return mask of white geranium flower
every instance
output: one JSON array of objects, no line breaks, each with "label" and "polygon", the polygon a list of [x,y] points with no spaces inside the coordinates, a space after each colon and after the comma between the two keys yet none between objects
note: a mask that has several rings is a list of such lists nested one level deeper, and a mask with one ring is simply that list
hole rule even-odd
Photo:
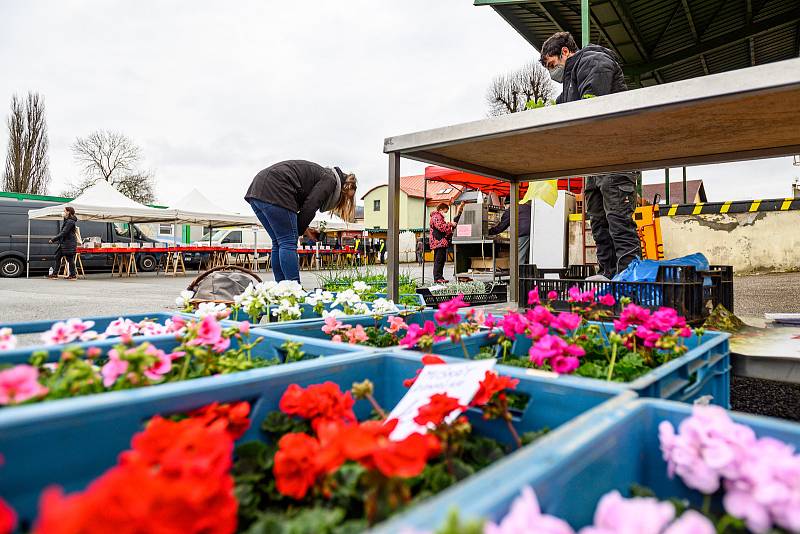
[{"label": "white geranium flower", "polygon": [[354,281],[352,285],[352,289],[357,292],[360,293],[368,291],[371,289],[369,285],[364,282],[359,280],[360,281]]},{"label": "white geranium flower", "polygon": [[182,308],[189,306],[190,300],[195,294],[191,291],[187,290],[183,290],[180,294],[175,300],[176,305]]},{"label": "white geranium flower", "polygon": [[364,315],[370,313],[370,309],[368,304],[364,302],[357,302],[351,306],[352,314],[357,315]]},{"label": "white geranium flower", "polygon": [[346,317],[347,315],[342,310],[338,309],[333,309],[329,310],[323,310],[322,313],[322,318],[324,319],[328,317],[332,317],[337,318]]},{"label": "white geranium flower", "polygon": [[225,304],[221,303],[215,303],[205,302],[199,304],[197,309],[195,312],[195,316],[202,318],[208,315],[212,315],[217,318],[220,318],[222,316],[226,316],[229,312]]},{"label": "white geranium flower", "polygon": [[397,313],[399,310],[392,300],[390,300],[383,298],[377,298],[372,304],[372,309],[373,313],[380,314]]},{"label": "white geranium flower", "polygon": [[342,306],[352,306],[357,303],[361,302],[361,298],[353,289],[348,289],[337,293],[336,297],[333,302],[333,306],[341,305]]}]

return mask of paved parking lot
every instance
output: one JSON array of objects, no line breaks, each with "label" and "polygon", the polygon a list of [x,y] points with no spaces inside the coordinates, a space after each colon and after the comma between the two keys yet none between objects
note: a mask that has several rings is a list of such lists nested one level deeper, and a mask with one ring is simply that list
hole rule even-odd
[{"label": "paved parking lot", "polygon": [[[194,275],[182,277],[169,277],[144,274],[130,278],[111,278],[109,273],[89,275],[87,279],[72,282],[64,280],[48,280],[41,277],[26,279],[0,279],[0,322],[11,322],[33,320],[171,310],[176,308],[174,301],[181,291],[187,287]],[[739,277],[735,278],[735,306],[737,315],[756,323],[766,311],[781,312],[800,312],[800,272]],[[310,288],[318,287],[318,276],[325,273],[303,271],[301,277],[304,287]],[[421,269],[416,265],[402,265],[401,271],[410,273],[418,279],[421,275]],[[430,280],[432,266],[426,265],[426,279]],[[445,276],[451,276],[452,267],[448,265]],[[266,279],[271,278],[271,274],[260,273]],[[380,271],[384,267],[378,266],[373,270]]]}]

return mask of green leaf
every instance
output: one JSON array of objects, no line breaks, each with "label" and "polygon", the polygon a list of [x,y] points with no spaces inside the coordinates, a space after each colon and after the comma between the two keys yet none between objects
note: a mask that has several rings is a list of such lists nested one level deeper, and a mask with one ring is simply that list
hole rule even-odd
[{"label": "green leaf", "polygon": [[544,427],[537,431],[531,431],[523,433],[520,437],[523,445],[527,445],[534,442],[550,432],[550,430],[548,427]]},{"label": "green leaf", "polygon": [[307,433],[311,430],[310,425],[307,421],[293,418],[279,411],[275,411],[270,413],[264,420],[261,425],[261,430],[267,434],[276,442],[285,434],[290,433]]},{"label": "green leaf", "polygon": [[456,509],[452,509],[449,514],[446,523],[441,528],[437,530],[435,534],[483,534],[484,525],[482,521],[478,520],[473,520],[466,522],[462,522]]}]

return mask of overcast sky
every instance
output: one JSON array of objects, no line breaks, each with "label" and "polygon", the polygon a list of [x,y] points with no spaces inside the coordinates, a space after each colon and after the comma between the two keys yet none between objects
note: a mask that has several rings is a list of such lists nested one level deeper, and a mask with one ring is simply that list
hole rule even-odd
[{"label": "overcast sky", "polygon": [[[474,7],[471,0],[317,0],[293,1],[253,0],[229,2],[206,0],[0,0],[0,118],[6,115],[11,94],[35,90],[45,95],[50,136],[51,193],[57,193],[80,172],[68,148],[75,138],[97,129],[117,130],[133,138],[143,149],[146,167],[156,172],[158,200],[164,205],[195,187],[224,207],[239,211],[247,209],[242,197],[253,175],[267,165],[284,159],[303,158],[357,173],[361,193],[386,180],[387,157],[381,152],[384,137],[485,117],[485,91],[493,75],[518,67],[532,58],[536,51],[489,8]],[[787,158],[740,164],[690,168],[689,178],[704,178],[710,200],[782,197],[789,194],[791,180],[800,173]],[[403,160],[403,174],[419,172],[424,166]],[[0,158],[5,156],[7,131],[0,132]],[[663,173],[648,173],[646,181],[663,180]]]}]

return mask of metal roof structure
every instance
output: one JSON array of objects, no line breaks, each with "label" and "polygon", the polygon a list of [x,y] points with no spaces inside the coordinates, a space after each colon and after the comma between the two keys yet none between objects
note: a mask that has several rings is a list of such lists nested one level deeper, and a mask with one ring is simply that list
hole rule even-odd
[{"label": "metal roof structure", "polygon": [[[621,59],[624,71],[631,87],[646,86],[698,77],[792,58],[800,55],[800,3],[796,0],[590,0],[590,41],[614,50]],[[538,50],[549,36],[558,31],[570,31],[579,43],[581,32],[581,0],[474,0],[475,6],[490,6],[524,38]]]},{"label": "metal roof structure", "polygon": [[403,157],[511,181],[510,280],[510,297],[515,300],[518,281],[517,248],[517,209],[519,182],[624,170],[628,171],[792,155],[800,151],[800,58],[584,100],[410,134],[385,138],[384,150],[389,156],[388,197],[388,238],[389,267],[387,271],[388,293],[397,298],[399,283],[399,246],[400,162]]}]

